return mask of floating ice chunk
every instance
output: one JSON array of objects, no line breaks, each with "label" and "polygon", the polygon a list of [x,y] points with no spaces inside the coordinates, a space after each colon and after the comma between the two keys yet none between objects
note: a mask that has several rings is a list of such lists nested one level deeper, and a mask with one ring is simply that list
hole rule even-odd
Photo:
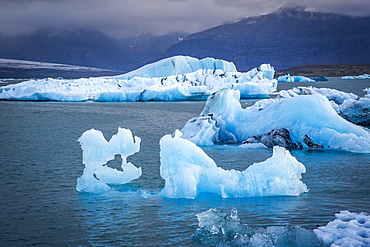
[{"label": "floating ice chunk", "polygon": [[[140,177],[142,172],[141,168],[137,168],[131,163],[126,161],[127,157],[140,151],[140,137],[133,137],[130,129],[118,128],[118,133],[111,138],[109,142],[108,142],[100,131],[93,129],[84,132],[78,140],[80,142],[83,153],[83,163],[86,165],[82,176],[77,179],[76,191],[96,193],[112,190],[106,183],[117,184],[124,184]],[[105,165],[108,161],[113,159],[116,154],[121,155],[122,161],[121,171],[109,167]]]},{"label": "floating ice chunk", "polygon": [[338,214],[336,214],[336,219],[328,223],[327,225],[314,230],[314,232],[319,240],[326,246],[370,246],[370,216],[365,213],[352,213],[348,211],[342,211]]},{"label": "floating ice chunk", "polygon": [[[228,89],[224,89],[210,96],[199,118],[188,121],[182,130],[184,138],[189,136],[196,137],[191,139],[194,143],[209,143],[215,140],[223,142],[236,142],[241,143],[252,137],[264,135],[274,130],[285,128],[290,132],[291,139],[293,143],[301,142],[303,145],[305,136],[308,136],[312,142],[322,145],[325,148],[336,148],[356,152],[370,152],[370,134],[369,130],[351,123],[339,116],[333,108],[327,98],[320,94],[304,95],[299,95],[272,100],[272,99],[259,101],[253,106],[243,109],[239,101],[241,94],[237,91]],[[210,124],[214,124],[213,129],[219,129],[215,136],[211,136],[211,140],[203,140],[209,136],[193,132],[197,131],[202,132],[204,128],[195,128],[194,123],[201,125],[200,122],[204,116],[209,116],[213,121],[207,120]]]},{"label": "floating ice chunk", "polygon": [[364,75],[352,76],[342,76],[342,79],[370,79],[370,75],[368,74],[362,74]]},{"label": "floating ice chunk", "polygon": [[240,220],[237,214],[237,211],[234,207],[231,211],[230,216],[225,213],[214,208],[209,209],[209,210],[196,214],[198,221],[199,228],[197,230],[197,235],[210,233],[213,235],[218,235],[224,237],[227,239],[232,239],[243,231],[243,226],[240,222]]},{"label": "floating ice chunk", "polygon": [[224,212],[213,208],[212,209],[196,214],[199,226],[192,235],[193,239],[210,246],[243,246],[258,247],[262,246],[267,247],[281,247],[285,246],[306,247],[316,247],[320,245],[313,231],[297,226],[280,226],[258,227],[252,227],[245,224],[241,223],[235,208],[232,209],[230,215],[228,215]]},{"label": "floating ice chunk", "polygon": [[174,136],[168,135],[164,136],[160,141],[160,145],[161,149],[160,154],[161,160],[160,173],[165,182],[165,186],[159,194],[166,197],[175,198],[194,198],[201,193],[206,192],[217,194],[224,198],[235,197],[268,196],[287,195],[296,196],[308,191],[306,186],[301,180],[301,174],[305,172],[305,166],[299,162],[286,150],[280,147],[274,147],[272,157],[263,162],[254,164],[243,171],[229,170],[225,170],[217,166],[215,162],[199,147],[193,143],[185,139],[181,138],[181,132],[176,129]]},{"label": "floating ice chunk", "polygon": [[316,81],[312,79],[304,76],[292,76],[289,74],[288,75],[280,76],[279,76],[277,80],[279,81],[277,82],[314,82]]},{"label": "floating ice chunk", "polygon": [[239,147],[246,148],[254,149],[263,148],[267,148],[264,144],[260,143],[244,143],[240,145],[239,146]]}]

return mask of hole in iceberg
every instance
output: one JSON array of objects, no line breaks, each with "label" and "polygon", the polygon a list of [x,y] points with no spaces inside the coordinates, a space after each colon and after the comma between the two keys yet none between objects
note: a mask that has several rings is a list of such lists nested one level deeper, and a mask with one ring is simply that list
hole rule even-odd
[{"label": "hole in iceberg", "polygon": [[123,161],[121,156],[120,154],[116,154],[114,157],[114,159],[110,160],[104,165],[102,166],[106,166],[117,170],[122,172],[123,171],[122,166]]}]

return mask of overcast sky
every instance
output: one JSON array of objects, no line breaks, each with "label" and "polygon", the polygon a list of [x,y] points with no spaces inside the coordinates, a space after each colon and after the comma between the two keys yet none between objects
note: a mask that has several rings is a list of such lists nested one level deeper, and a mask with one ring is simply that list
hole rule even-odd
[{"label": "overcast sky", "polygon": [[338,13],[356,16],[370,16],[370,0],[0,0],[0,35],[13,35],[35,31],[40,28],[60,28],[64,29],[83,28],[92,28],[102,31],[111,36],[121,37],[134,35],[140,32],[148,32],[159,35],[175,31],[191,33],[204,30],[224,23],[246,17],[255,16],[272,12],[283,6],[307,6],[307,10]]}]

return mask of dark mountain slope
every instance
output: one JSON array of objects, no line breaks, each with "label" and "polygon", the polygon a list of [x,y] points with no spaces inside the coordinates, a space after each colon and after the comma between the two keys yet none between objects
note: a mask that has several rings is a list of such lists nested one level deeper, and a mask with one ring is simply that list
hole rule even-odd
[{"label": "dark mountain slope", "polygon": [[271,14],[243,19],[233,23],[223,25],[188,36],[183,41],[173,45],[166,51],[166,56],[183,54],[200,58],[208,56],[233,61],[240,70],[246,70],[254,67],[262,63],[270,63],[278,70],[296,65],[319,64],[337,64],[370,63],[370,17],[362,18],[354,18],[335,14],[315,13],[305,11],[301,8],[290,8],[288,9],[281,9]]},{"label": "dark mountain slope", "polygon": [[119,41],[111,38],[97,31],[89,30],[61,31],[42,29],[32,34],[26,35],[21,35],[0,40],[0,58],[8,58],[44,62],[59,63],[117,70],[123,70],[129,67],[133,56],[128,48],[121,45]]},{"label": "dark mountain slope", "polygon": [[179,41],[179,37],[183,37],[185,34],[176,33],[158,37],[146,34],[119,40],[108,36],[98,31],[90,30],[57,30],[41,29],[34,33],[26,35],[19,35],[15,37],[7,37],[0,38],[0,58],[15,59],[43,62],[59,63],[66,64],[108,69],[125,72],[135,69],[146,64],[162,58],[163,52],[171,45]]}]

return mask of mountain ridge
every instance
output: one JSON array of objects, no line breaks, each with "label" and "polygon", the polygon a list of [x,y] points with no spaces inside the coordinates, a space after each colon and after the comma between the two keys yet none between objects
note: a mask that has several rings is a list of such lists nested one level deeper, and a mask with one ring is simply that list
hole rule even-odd
[{"label": "mountain ridge", "polygon": [[370,17],[353,17],[342,15],[307,11],[295,8],[283,8],[270,14],[254,17],[245,18],[233,23],[224,24],[201,32],[189,35],[182,41],[171,46],[165,53],[169,56],[183,54],[196,57],[202,57],[209,56],[233,61],[240,70],[245,70],[262,63],[271,63],[277,70],[297,65],[320,64],[370,63]]},{"label": "mountain ridge", "polygon": [[199,59],[209,57],[226,60],[234,63],[239,71],[246,71],[265,63],[270,63],[277,71],[299,65],[330,64],[365,64],[370,63],[370,17],[352,17],[344,15],[306,11],[303,6],[295,8],[282,8],[269,14],[241,19],[189,35],[182,33],[174,33],[162,36],[154,36],[150,34],[140,34],[136,36],[123,39],[112,38],[96,30],[55,30],[41,29],[34,33],[12,37],[0,37],[0,58],[17,59],[42,62],[58,63],[114,70],[124,73],[138,68],[146,64],[177,55],[191,56]]}]

